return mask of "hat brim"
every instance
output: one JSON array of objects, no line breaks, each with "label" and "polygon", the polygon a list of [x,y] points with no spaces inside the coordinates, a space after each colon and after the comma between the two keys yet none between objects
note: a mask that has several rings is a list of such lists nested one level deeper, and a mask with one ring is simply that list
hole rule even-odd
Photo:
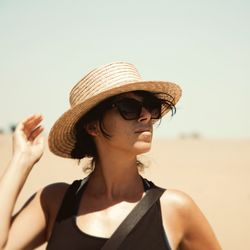
[{"label": "hat brim", "polygon": [[[159,81],[139,81],[141,82],[136,82],[124,84],[120,86],[113,87],[93,96],[92,97],[77,105],[62,114],[52,127],[50,131],[48,141],[50,150],[55,154],[59,156],[67,158],[71,158],[71,152],[75,145],[75,132],[74,130],[76,122],[83,116],[92,108],[102,101],[112,96],[119,94],[138,90],[142,90],[157,93],[165,93],[173,97],[172,103],[176,104],[179,100],[182,93],[181,88],[176,84],[171,82]],[[164,115],[170,110],[165,110],[163,114]]]}]

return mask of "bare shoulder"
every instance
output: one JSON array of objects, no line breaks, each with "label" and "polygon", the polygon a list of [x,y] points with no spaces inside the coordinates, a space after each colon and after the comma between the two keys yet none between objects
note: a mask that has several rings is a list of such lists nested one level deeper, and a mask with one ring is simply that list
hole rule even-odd
[{"label": "bare shoulder", "polygon": [[60,204],[69,185],[70,184],[64,183],[54,183],[49,185],[42,188],[35,193],[27,200],[23,206],[17,213],[14,217],[14,219],[22,213],[26,210],[30,208],[42,208],[42,210],[46,213],[48,213],[55,205],[59,205],[60,207]]},{"label": "bare shoulder", "polygon": [[53,210],[58,210],[62,202],[64,196],[69,186],[69,184],[62,182],[57,182],[59,183],[54,183],[47,186],[43,188],[40,192],[41,192],[40,197],[41,195],[41,199],[49,212],[50,212]]},{"label": "bare shoulder", "polygon": [[193,199],[192,200],[191,196],[179,190],[170,189],[165,191],[161,198],[161,203],[163,218],[169,229],[174,229],[175,233],[170,236],[174,239],[178,239],[175,241],[179,243],[175,244],[182,249],[214,249],[216,250],[221,248],[210,225],[205,216]]},{"label": "bare shoulder", "polygon": [[57,203],[54,201],[62,200],[67,189],[68,189],[69,185],[68,183],[60,182],[56,183],[54,183],[49,185],[45,187],[40,191],[42,196],[43,196],[46,203],[46,205],[50,206],[54,204],[52,203]]},{"label": "bare shoulder", "polygon": [[174,208],[176,212],[180,213],[180,215],[185,216],[185,214],[191,211],[191,210],[195,210],[198,208],[193,199],[186,193],[182,191],[173,189],[167,189],[163,194],[161,198],[161,203],[163,207],[163,208],[168,207]]},{"label": "bare shoulder", "polygon": [[61,205],[65,194],[69,186],[69,184],[61,182],[59,183],[54,183],[47,186],[41,190],[41,200],[47,212],[47,234],[46,236],[47,240],[49,239],[53,229],[54,224],[56,217]]},{"label": "bare shoulder", "polygon": [[[167,189],[163,194],[160,199],[161,203],[162,216],[164,221],[165,226],[168,228],[168,233],[174,243],[175,247],[179,245],[182,240],[183,239],[187,229],[188,228],[189,218],[188,218],[190,214],[197,213],[198,208],[193,200],[189,195],[182,191],[178,190],[171,189]],[[175,232],[173,236],[172,232]]]}]

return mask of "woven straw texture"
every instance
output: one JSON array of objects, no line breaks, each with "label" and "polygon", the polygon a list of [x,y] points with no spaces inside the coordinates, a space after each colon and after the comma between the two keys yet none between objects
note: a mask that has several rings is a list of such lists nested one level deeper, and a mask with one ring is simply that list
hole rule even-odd
[{"label": "woven straw texture", "polygon": [[[105,99],[112,96],[123,93],[138,90],[143,90],[151,92],[160,92],[165,93],[173,97],[171,100],[175,105],[181,97],[181,89],[177,84],[163,81],[143,81],[135,66],[126,62],[117,62],[105,65],[91,71],[76,84],[71,91],[69,99],[71,108],[62,115],[54,124],[49,134],[49,149],[55,154],[62,157],[71,158],[70,154],[75,144],[75,138],[74,127],[77,121],[92,108]],[[164,113],[165,114],[170,110],[165,110]]]}]

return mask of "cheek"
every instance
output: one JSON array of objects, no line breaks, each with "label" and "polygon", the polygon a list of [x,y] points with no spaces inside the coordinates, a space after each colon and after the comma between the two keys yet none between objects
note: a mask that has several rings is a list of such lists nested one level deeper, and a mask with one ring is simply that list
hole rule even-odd
[{"label": "cheek", "polygon": [[115,112],[109,111],[111,112],[107,112],[104,116],[102,124],[104,126],[102,126],[105,132],[107,132],[112,138],[113,140],[113,137],[116,137],[122,134],[121,131],[125,130],[124,129],[122,126],[121,122],[118,116]]},{"label": "cheek", "polygon": [[121,141],[122,140],[128,140],[128,138],[132,138],[134,137],[133,133],[133,129],[127,124],[125,124],[122,122],[115,120],[111,121],[113,122],[110,121],[108,125],[105,124],[105,128],[106,126],[108,132],[112,137],[112,139],[117,141],[117,140]]},{"label": "cheek", "polygon": [[106,114],[103,120],[103,125],[105,132],[112,136],[111,137],[108,143],[113,145],[114,144],[118,146],[123,146],[127,145],[126,147],[133,144],[133,142],[136,136],[133,132],[133,124],[130,122],[123,119],[119,114],[113,113],[109,112],[111,113]]}]

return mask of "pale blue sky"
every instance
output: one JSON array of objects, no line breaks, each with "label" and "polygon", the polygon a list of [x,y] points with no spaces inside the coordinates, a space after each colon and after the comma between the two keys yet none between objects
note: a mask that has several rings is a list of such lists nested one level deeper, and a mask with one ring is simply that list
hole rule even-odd
[{"label": "pale blue sky", "polygon": [[173,81],[180,84],[183,89],[183,97],[177,106],[177,113],[173,118],[169,117],[163,120],[156,133],[160,136],[172,137],[180,134],[197,132],[206,137],[230,137],[250,138],[250,49],[250,0],[218,0],[204,1],[200,0],[180,1],[114,0],[98,1],[94,0],[84,1],[45,0],[41,1],[27,0],[18,1],[8,0],[0,0],[0,96],[1,100],[0,111],[0,128],[7,130],[10,124],[33,112],[41,112],[45,117],[44,124],[48,132],[54,121],[68,108],[68,94],[72,86],[86,73],[97,66],[114,61],[124,60],[136,64],[144,79]]}]

